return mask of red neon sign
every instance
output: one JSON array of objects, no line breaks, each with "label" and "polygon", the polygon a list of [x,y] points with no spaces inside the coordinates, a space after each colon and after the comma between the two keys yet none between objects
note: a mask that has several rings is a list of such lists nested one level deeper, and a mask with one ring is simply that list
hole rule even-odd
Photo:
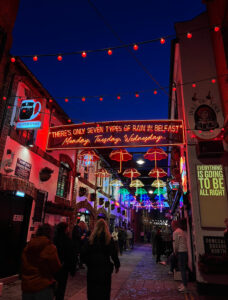
[{"label": "red neon sign", "polygon": [[99,126],[95,123],[75,124],[53,127],[50,128],[47,146],[47,150],[62,149],[105,148],[134,147],[168,146],[171,145],[180,145],[184,143],[183,120],[147,120],[145,121],[119,121],[99,122]]}]

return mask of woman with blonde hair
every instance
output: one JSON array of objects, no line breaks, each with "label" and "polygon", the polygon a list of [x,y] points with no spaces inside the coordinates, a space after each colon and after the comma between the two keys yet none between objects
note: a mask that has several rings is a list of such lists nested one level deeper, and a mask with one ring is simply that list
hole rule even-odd
[{"label": "woman with blonde hair", "polygon": [[83,248],[82,255],[83,260],[87,266],[87,299],[90,300],[98,299],[101,300],[110,300],[111,284],[111,275],[115,266],[115,272],[118,273],[120,265],[116,248],[106,223],[103,219],[97,220],[97,222],[93,231],[90,236],[88,241]]}]

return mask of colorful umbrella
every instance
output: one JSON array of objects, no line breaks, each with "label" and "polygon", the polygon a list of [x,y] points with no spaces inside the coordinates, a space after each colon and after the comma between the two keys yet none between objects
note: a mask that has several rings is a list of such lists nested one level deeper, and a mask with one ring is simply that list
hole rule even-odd
[{"label": "colorful umbrella", "polygon": [[116,179],[115,179],[111,181],[110,184],[110,185],[115,187],[119,187],[123,186],[122,182],[120,180]]},{"label": "colorful umbrella", "polygon": [[110,154],[109,156],[111,160],[114,160],[120,162],[120,170],[117,172],[121,173],[122,171],[122,162],[124,161],[128,161],[132,159],[132,155],[125,149],[116,149],[118,150],[113,150]]},{"label": "colorful umbrella", "polygon": [[133,179],[131,178],[136,178],[140,176],[141,174],[134,168],[128,168],[130,169],[126,169],[123,173],[123,176],[127,177]]},{"label": "colorful umbrella", "polygon": [[148,175],[151,177],[158,178],[156,179],[167,176],[167,173],[161,168],[155,168],[151,170]]},{"label": "colorful umbrella", "polygon": [[163,159],[166,159],[168,155],[167,154],[163,149],[159,148],[155,148],[157,147],[149,149],[145,155],[144,154],[144,158],[150,160],[150,161],[155,160],[155,161],[159,160],[159,161]]},{"label": "colorful umbrella", "polygon": [[132,181],[129,186],[132,187],[137,187],[135,188],[142,187],[145,185],[142,183],[143,182],[138,179],[136,179]]},{"label": "colorful umbrella", "polygon": [[95,173],[97,177],[104,178],[110,177],[112,175],[104,168],[99,169],[96,173]]},{"label": "colorful umbrella", "polygon": [[151,185],[153,187],[160,188],[161,187],[165,187],[166,185],[167,184],[163,181],[159,179],[156,179],[156,181],[155,179]]},{"label": "colorful umbrella", "polygon": [[154,194],[158,194],[163,195],[167,193],[167,191],[163,189],[159,188],[157,188],[154,192]]},{"label": "colorful umbrella", "polygon": [[131,193],[125,188],[121,188],[119,191],[120,194],[124,195],[128,195]]},{"label": "colorful umbrella", "polygon": [[100,159],[98,155],[96,154],[94,150],[84,150],[79,153],[78,158],[81,162],[82,166],[86,167],[92,165],[94,162],[99,160]]},{"label": "colorful umbrella", "polygon": [[147,194],[147,192],[144,188],[140,187],[142,188],[138,188],[135,193],[135,195],[142,195]]}]

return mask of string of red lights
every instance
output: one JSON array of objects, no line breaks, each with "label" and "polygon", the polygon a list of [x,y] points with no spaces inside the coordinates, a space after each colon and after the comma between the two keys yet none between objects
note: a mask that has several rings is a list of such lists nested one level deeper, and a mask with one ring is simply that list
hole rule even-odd
[{"label": "string of red lights", "polygon": [[[118,99],[116,100],[120,100],[125,96],[130,95],[134,95],[135,98],[139,98],[141,94],[147,93],[149,92],[155,94],[153,95],[157,95],[160,89],[158,88],[159,89],[154,89],[148,90],[148,89],[131,92],[125,92],[114,94],[103,94],[97,95],[77,96],[68,96],[64,98],[64,103],[68,103],[71,101],[69,100],[78,99],[82,101],[82,102],[86,102],[86,100],[91,99],[98,99],[99,101],[103,101],[105,97],[106,98],[111,97]],[[211,84],[215,84],[217,81],[217,79],[223,77],[228,76],[228,73],[224,73],[226,74],[223,74],[198,80],[189,82],[181,83],[177,83],[173,82],[172,85],[172,91],[176,91],[178,87],[180,87],[186,85],[191,85],[193,89],[197,88],[197,84],[201,82],[205,82],[206,81],[211,82]],[[31,95],[32,98],[46,98],[49,103],[50,103],[54,102],[53,98],[61,100],[63,99],[63,97],[57,97],[49,98],[38,95]],[[6,101],[8,97],[9,98],[15,98],[15,96],[2,96],[2,100]],[[22,96],[16,96],[19,100],[24,99],[24,97]],[[169,89],[169,86],[164,86],[166,87],[162,87],[162,89]]]},{"label": "string of red lights", "polygon": [[[58,61],[62,61],[64,56],[79,55],[81,55],[82,58],[86,58],[89,53],[103,52],[107,52],[105,53],[110,56],[112,55],[114,50],[124,48],[131,48],[135,51],[138,51],[140,46],[157,42],[160,42],[160,44],[164,45],[168,39],[176,38],[176,36],[174,35],[165,35],[162,37],[160,37],[149,40],[141,41],[142,42],[131,43],[120,45],[103,48],[87,50],[80,51],[80,50],[76,51],[68,52],[48,53],[37,54],[19,55],[13,55],[10,59],[12,63],[16,62],[17,57],[26,58],[32,58],[34,62],[38,61],[39,57],[56,57]],[[217,24],[211,27],[201,27],[190,32],[190,31],[179,34],[177,37],[179,39],[183,38],[192,39],[193,35],[195,32],[203,30],[208,29],[215,32],[215,33],[219,32],[222,28],[221,24]]]}]

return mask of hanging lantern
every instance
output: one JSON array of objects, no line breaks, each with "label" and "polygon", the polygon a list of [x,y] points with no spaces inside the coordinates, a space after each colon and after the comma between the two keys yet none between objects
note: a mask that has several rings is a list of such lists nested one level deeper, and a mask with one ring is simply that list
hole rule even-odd
[{"label": "hanging lantern", "polygon": [[94,150],[84,150],[78,155],[78,159],[80,160],[82,166],[85,167],[91,166],[95,163],[94,162],[99,160],[100,159],[98,155],[96,154]]},{"label": "hanging lantern", "polygon": [[120,162],[120,170],[117,172],[121,173],[122,171],[122,162],[124,161],[128,161],[132,159],[132,155],[125,149],[116,149],[118,150],[113,150],[110,154],[109,156],[111,160],[114,160]]}]

